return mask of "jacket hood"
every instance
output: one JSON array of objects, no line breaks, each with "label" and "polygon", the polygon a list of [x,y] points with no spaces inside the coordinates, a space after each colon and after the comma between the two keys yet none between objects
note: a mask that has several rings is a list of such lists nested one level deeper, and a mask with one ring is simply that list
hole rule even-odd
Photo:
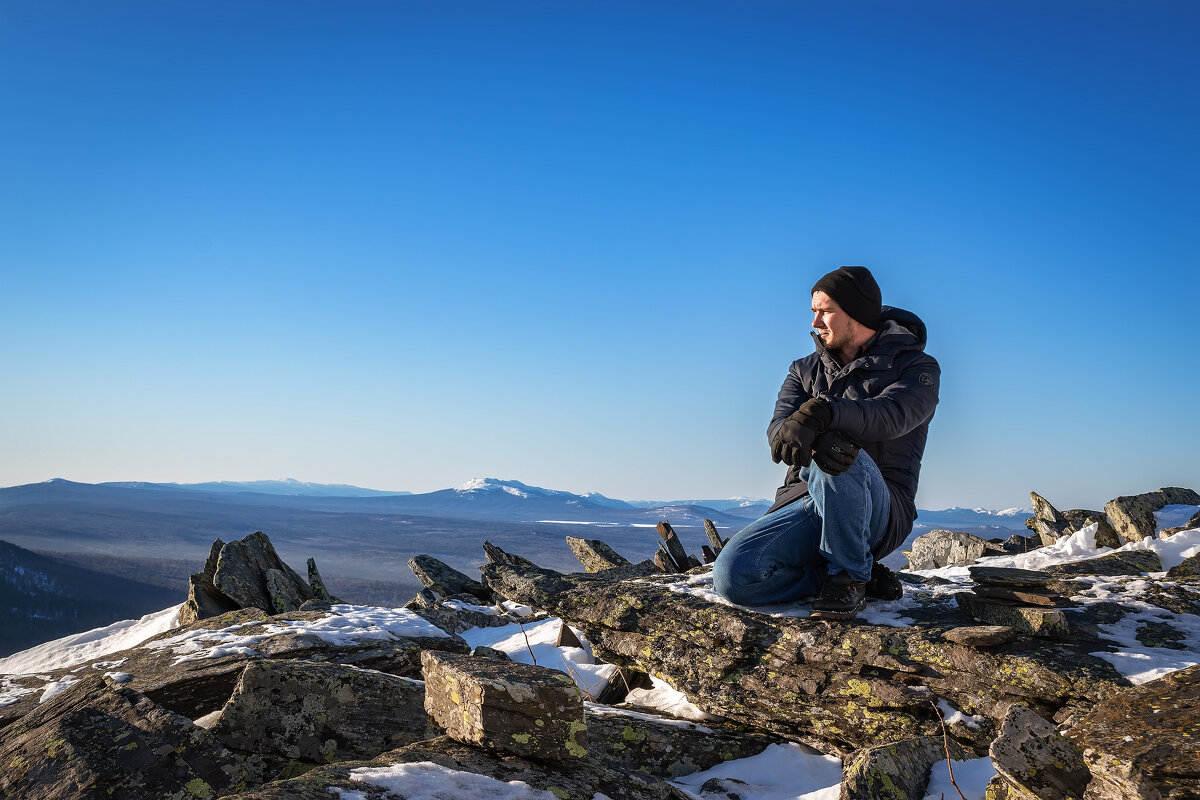
[{"label": "jacket hood", "polygon": [[884,334],[895,334],[899,331],[889,330],[888,322],[894,322],[900,327],[907,330],[916,340],[917,345],[923,349],[927,341],[927,331],[925,323],[914,313],[900,308],[883,306],[881,317],[884,323],[881,333],[881,339]]}]

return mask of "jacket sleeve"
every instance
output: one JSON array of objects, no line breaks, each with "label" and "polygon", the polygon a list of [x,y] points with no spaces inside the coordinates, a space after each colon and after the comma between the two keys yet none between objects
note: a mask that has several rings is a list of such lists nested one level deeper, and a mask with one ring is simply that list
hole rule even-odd
[{"label": "jacket sleeve", "polygon": [[791,366],[778,394],[772,419],[767,428],[768,445],[785,420],[807,400],[812,397],[810,389],[805,387],[800,370],[801,361],[795,361]]},{"label": "jacket sleeve", "polygon": [[885,441],[903,436],[931,418],[938,402],[938,390],[940,382],[940,367],[933,357],[924,354],[901,367],[897,379],[876,396],[862,399],[831,398],[832,419],[830,427],[843,432],[860,442]]}]

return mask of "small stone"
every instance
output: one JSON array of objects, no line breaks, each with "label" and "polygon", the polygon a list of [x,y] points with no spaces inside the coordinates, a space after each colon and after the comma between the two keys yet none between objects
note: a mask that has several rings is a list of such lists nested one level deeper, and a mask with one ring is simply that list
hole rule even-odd
[{"label": "small stone", "polygon": [[508,653],[485,645],[477,645],[470,654],[478,658],[485,658],[504,661],[510,661],[511,659]]},{"label": "small stone", "polygon": [[538,666],[425,651],[421,655],[426,688],[425,709],[450,737],[460,742],[487,747],[510,754],[540,760],[558,761],[584,757],[587,753],[587,729],[584,720],[582,693],[565,673]]},{"label": "small stone", "polygon": [[965,626],[954,628],[944,632],[943,636],[950,641],[967,646],[980,647],[998,646],[1013,640],[1015,636],[1015,631],[1011,626],[1003,625],[991,625],[987,626]]}]

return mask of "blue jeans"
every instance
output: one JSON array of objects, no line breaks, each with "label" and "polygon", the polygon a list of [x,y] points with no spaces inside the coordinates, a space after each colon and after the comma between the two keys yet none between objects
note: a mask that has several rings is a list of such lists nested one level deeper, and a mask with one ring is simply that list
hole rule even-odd
[{"label": "blue jeans", "polygon": [[810,495],[764,516],[734,535],[721,551],[713,567],[714,590],[735,604],[756,605],[790,602],[817,595],[827,575],[845,571],[858,581],[869,581],[873,560],[870,550],[885,535],[890,512],[890,494],[876,463],[862,450],[850,468],[838,476],[830,476],[814,463],[800,472],[807,482]]}]

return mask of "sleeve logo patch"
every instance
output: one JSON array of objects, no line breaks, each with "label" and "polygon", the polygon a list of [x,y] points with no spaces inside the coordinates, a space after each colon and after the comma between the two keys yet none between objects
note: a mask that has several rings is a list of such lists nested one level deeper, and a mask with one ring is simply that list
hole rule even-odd
[{"label": "sleeve logo patch", "polygon": [[927,373],[922,373],[919,377],[920,383],[924,385],[929,387],[933,387],[935,382],[934,378],[931,374]]}]

